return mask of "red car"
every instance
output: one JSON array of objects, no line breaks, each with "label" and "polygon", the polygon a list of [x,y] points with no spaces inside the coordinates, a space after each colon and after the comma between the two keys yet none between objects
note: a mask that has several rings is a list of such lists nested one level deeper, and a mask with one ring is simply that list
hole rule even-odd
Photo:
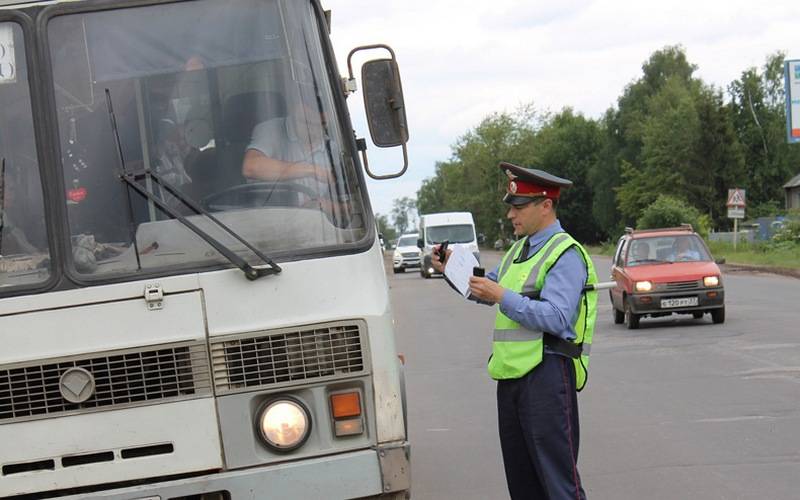
[{"label": "red car", "polygon": [[635,230],[627,228],[617,245],[612,266],[612,278],[617,284],[610,292],[615,324],[625,323],[629,329],[637,329],[643,316],[657,317],[675,314],[690,314],[699,319],[709,312],[714,324],[724,323],[725,317],[724,290],[720,270],[702,238],[695,233],[689,224],[674,228]]}]

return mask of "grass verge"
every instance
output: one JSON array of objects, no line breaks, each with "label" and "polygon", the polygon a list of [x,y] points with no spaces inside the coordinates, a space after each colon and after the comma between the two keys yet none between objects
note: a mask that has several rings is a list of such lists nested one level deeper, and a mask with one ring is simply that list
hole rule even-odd
[{"label": "grass verge", "polygon": [[735,251],[731,243],[715,242],[707,242],[713,254],[716,259],[725,258],[727,264],[737,264],[776,267],[795,269],[800,269],[800,245],[796,244],[785,245],[773,245],[761,243],[752,244],[748,243],[739,243]]}]

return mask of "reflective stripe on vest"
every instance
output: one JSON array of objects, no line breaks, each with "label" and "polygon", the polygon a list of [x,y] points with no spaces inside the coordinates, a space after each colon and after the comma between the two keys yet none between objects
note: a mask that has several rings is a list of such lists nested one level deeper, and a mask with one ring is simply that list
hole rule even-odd
[{"label": "reflective stripe on vest", "polygon": [[516,329],[494,330],[493,340],[497,342],[523,342],[535,340],[543,340],[543,332],[530,330],[523,328]]},{"label": "reflective stripe on vest", "polygon": [[[585,263],[587,271],[587,284],[595,284],[597,280],[592,261],[582,246],[566,233],[556,233],[529,259],[518,262],[523,245],[515,244],[505,255],[498,272],[498,282],[502,286],[518,293],[541,291],[548,271],[569,248],[576,247]],[[500,379],[518,378],[523,376],[541,362],[543,350],[543,333],[527,329],[505,316],[499,309],[496,317],[492,357],[489,363],[489,371],[491,378]],[[583,351],[580,359],[575,359],[576,377],[576,387],[582,388],[586,380],[586,372],[596,314],[597,292],[593,291],[582,294],[578,313],[573,327],[578,337],[574,342],[583,344]]]},{"label": "reflective stripe on vest", "polygon": [[499,283],[502,276],[506,272],[508,268],[516,257],[510,258],[510,256],[516,255],[516,254],[524,244],[525,237],[515,243],[504,256],[498,269],[498,275],[497,279]]}]

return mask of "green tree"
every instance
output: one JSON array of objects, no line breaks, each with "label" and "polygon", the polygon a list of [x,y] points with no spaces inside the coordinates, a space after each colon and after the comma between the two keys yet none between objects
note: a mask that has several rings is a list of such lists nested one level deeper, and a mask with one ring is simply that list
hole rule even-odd
[{"label": "green tree", "polygon": [[375,217],[377,228],[379,233],[383,235],[385,241],[390,242],[394,242],[398,237],[397,233],[393,226],[390,224],[387,216],[382,214],[376,214]]},{"label": "green tree", "polygon": [[621,232],[622,228],[620,224],[621,216],[617,206],[615,188],[621,184],[620,163],[621,163],[622,139],[617,124],[618,119],[616,110],[608,109],[598,124],[599,132],[601,134],[600,147],[597,153],[597,160],[590,168],[586,178],[593,189],[592,205],[591,212],[597,225],[597,231],[601,240],[605,240]]},{"label": "green tree", "polygon": [[697,142],[698,167],[687,174],[687,185],[691,187],[690,192],[692,204],[708,216],[714,227],[727,228],[730,223],[725,205],[729,188],[744,185],[746,177],[744,149],[735,131],[732,105],[724,102],[722,91],[706,86],[697,97],[695,105],[701,125]]},{"label": "green tree", "polygon": [[700,123],[690,91],[678,77],[668,81],[659,92],[649,99],[647,116],[642,126],[642,137],[641,164],[626,163],[623,169],[624,182],[618,190],[619,209],[629,219],[635,220],[644,208],[650,204],[659,193],[686,193],[685,173],[696,167],[695,160],[696,142],[699,132]]},{"label": "green tree", "polygon": [[728,89],[732,102],[732,111],[735,130],[743,147],[746,169],[746,173],[743,184],[729,187],[738,187],[747,189],[748,206],[769,206],[771,200],[783,204],[784,194],[781,186],[795,174],[800,166],[800,149],[786,143],[785,95],[784,91],[783,64],[784,54],[779,52],[768,56],[762,69],[750,68],[744,71],[739,79],[731,83]]},{"label": "green tree", "polygon": [[696,231],[702,234],[707,234],[708,230],[708,218],[701,215],[697,209],[684,200],[676,197],[665,195],[660,195],[656,200],[643,210],[641,216],[637,219],[636,229],[647,229],[669,227],[676,227],[682,224],[691,224]]},{"label": "green tree", "polygon": [[[642,65],[642,76],[627,86],[618,100],[618,109],[609,109],[601,121],[604,138],[598,160],[591,169],[589,177],[595,190],[592,212],[601,232],[608,236],[615,236],[624,224],[632,224],[643,207],[652,202],[662,184],[653,180],[643,157],[646,141],[650,152],[654,157],[649,160],[651,169],[669,143],[655,136],[657,130],[665,128],[667,122],[674,122],[682,112],[692,114],[689,103],[684,101],[682,108],[671,109],[676,104],[681,101],[681,94],[691,94],[693,88],[699,87],[699,83],[693,76],[696,66],[688,62],[684,49],[679,46],[668,46],[653,53]],[[670,108],[670,116],[654,122],[653,113],[659,108]],[[666,94],[655,102],[650,102],[661,93]],[[621,194],[619,188],[626,185]]]},{"label": "green tree", "polygon": [[402,197],[393,201],[392,216],[394,221],[394,225],[400,235],[404,233],[408,230],[407,229],[415,227],[416,221],[416,200],[409,197]]},{"label": "green tree", "polygon": [[535,132],[545,117],[537,114],[532,105],[526,105],[512,113],[496,113],[487,117],[457,140],[453,146],[451,158],[447,161],[437,163],[434,177],[425,180],[417,194],[419,213],[424,214],[445,211],[470,211],[475,219],[477,232],[485,234],[490,241],[500,237],[510,237],[509,225],[505,226],[507,234],[502,234],[497,219],[505,219],[506,208],[499,201],[505,191],[507,180],[498,167],[499,162],[504,161],[525,165],[532,165]]},{"label": "green tree", "polygon": [[602,150],[604,137],[599,125],[596,121],[588,119],[569,108],[566,108],[559,113],[548,118],[535,135],[534,143],[537,153],[536,162],[529,166],[544,170],[552,174],[569,179],[573,182],[573,186],[562,191],[558,209],[559,220],[574,237],[581,241],[596,242],[602,237],[591,214],[594,190],[589,180],[589,172],[598,161],[598,153]]},{"label": "green tree", "polygon": [[695,67],[687,63],[681,49],[671,49],[671,59],[662,54],[654,59],[660,63],[672,61],[664,66],[672,71],[653,71],[645,65],[645,76],[638,82],[641,88],[655,91],[636,103],[635,108],[644,112],[637,114],[636,142],[640,147],[637,155],[632,154],[620,161],[620,185],[617,189],[618,208],[626,221],[636,220],[644,209],[661,193],[681,197],[719,225],[727,224],[724,204],[728,188],[742,181],[745,175],[743,150],[735,131],[731,106],[724,102],[721,91],[691,76]]}]

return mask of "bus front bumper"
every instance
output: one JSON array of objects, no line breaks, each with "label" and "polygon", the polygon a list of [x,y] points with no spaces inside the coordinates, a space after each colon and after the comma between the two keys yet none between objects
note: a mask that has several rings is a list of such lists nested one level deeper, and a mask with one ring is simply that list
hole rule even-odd
[{"label": "bus front bumper", "polygon": [[227,471],[183,479],[144,484],[126,488],[99,491],[60,498],[64,500],[90,499],[97,498],[119,500],[166,500],[191,498],[212,499],[222,498],[232,500],[259,498],[264,500],[291,498],[318,499],[375,497],[410,490],[410,448],[407,442],[380,446],[376,449],[364,450],[275,465],[262,466],[243,470]]}]

